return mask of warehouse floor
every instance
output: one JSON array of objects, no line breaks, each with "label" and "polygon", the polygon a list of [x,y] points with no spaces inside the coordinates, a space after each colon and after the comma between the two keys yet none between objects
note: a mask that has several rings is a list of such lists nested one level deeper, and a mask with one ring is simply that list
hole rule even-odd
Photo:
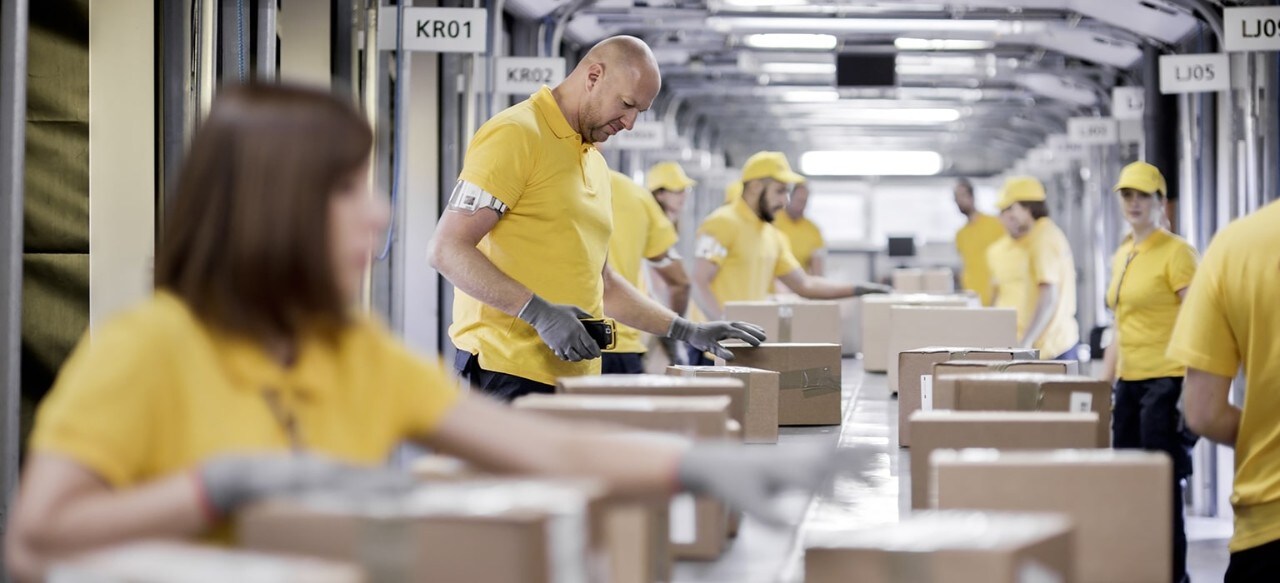
[{"label": "warehouse floor", "polygon": [[[832,491],[819,494],[811,500],[798,496],[783,499],[779,504],[800,526],[786,530],[771,530],[749,519],[744,522],[740,535],[718,562],[681,562],[676,566],[675,582],[757,583],[800,582],[804,580],[801,541],[805,532],[868,526],[896,521],[908,513],[910,485],[909,451],[897,448],[897,401],[890,398],[884,374],[863,374],[860,361],[849,359],[844,362],[845,421],[842,427],[784,428],[779,442],[783,444],[839,444],[843,446],[866,445],[885,449],[889,454],[881,456],[866,482],[847,477],[838,479]],[[1188,517],[1189,565],[1192,582],[1221,581],[1227,562],[1226,542],[1232,532],[1229,520]]]}]

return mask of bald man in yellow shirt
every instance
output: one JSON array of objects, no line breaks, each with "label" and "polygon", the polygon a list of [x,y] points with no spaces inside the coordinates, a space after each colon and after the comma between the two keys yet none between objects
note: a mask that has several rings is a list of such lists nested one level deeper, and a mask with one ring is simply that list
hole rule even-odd
[{"label": "bald man in yellow shirt", "polygon": [[994,301],[993,278],[992,268],[988,260],[988,250],[995,243],[1007,235],[999,219],[976,210],[972,183],[968,179],[962,178],[957,180],[953,191],[955,203],[960,212],[966,216],[967,222],[956,234],[955,243],[963,264],[961,283],[962,288],[976,292],[984,306],[992,306]]}]

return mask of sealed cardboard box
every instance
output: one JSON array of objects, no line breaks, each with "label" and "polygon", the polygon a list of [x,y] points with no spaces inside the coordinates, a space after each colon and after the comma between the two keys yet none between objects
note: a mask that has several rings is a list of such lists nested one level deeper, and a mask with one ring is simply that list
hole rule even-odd
[{"label": "sealed cardboard box", "polygon": [[887,372],[891,365],[896,365],[896,359],[891,363],[888,356],[888,348],[891,319],[891,307],[896,306],[926,305],[945,307],[975,307],[979,305],[976,298],[965,295],[896,294],[870,295],[859,298],[861,306],[861,346],[864,370],[868,372]]},{"label": "sealed cardboard box", "polygon": [[1094,412],[1099,415],[1100,423],[1096,434],[1098,447],[1109,447],[1112,403],[1110,386],[1105,382],[1085,376],[1036,373],[984,373],[962,376],[938,376],[934,378],[934,408],[976,411],[1035,411]]},{"label": "sealed cardboard box", "polygon": [[371,580],[416,582],[517,581],[545,583],[588,580],[608,563],[595,552],[591,507],[601,502],[600,491],[590,492],[579,484],[516,480],[431,484],[404,495],[365,498],[342,492],[312,495],[288,501],[273,501],[253,506],[237,515],[237,534],[240,545],[255,550],[311,556],[361,564]]},{"label": "sealed cardboard box", "polygon": [[363,583],[369,580],[361,569],[351,563],[296,556],[286,556],[167,541],[132,543],[100,550],[56,563],[51,567],[47,577],[48,583],[203,583],[214,581],[245,583]]},{"label": "sealed cardboard box", "polygon": [[949,268],[932,268],[924,270],[921,275],[921,284],[924,292],[931,293],[949,294],[955,292],[955,275]]},{"label": "sealed cardboard box", "polygon": [[1076,527],[1075,571],[1083,583],[1163,583],[1171,580],[1171,467],[1169,458],[1162,453],[1106,450],[1061,450],[1038,452],[1001,452],[990,450],[944,450],[933,453],[935,496],[939,508],[1027,512],[1058,512],[1068,515]]},{"label": "sealed cardboard box", "polygon": [[916,411],[910,419],[915,441],[910,455],[911,473],[911,499],[912,509],[930,508],[929,493],[929,455],[939,449],[990,448],[1001,450],[1026,450],[1096,448],[1096,432],[1099,421],[1097,413],[1064,413],[997,411],[988,412],[968,411]]},{"label": "sealed cardboard box", "polygon": [[1075,581],[1072,560],[1075,538],[1070,521],[1065,516],[1054,514],[981,512],[949,510],[918,512],[900,522],[849,531],[819,531],[809,534],[805,541],[805,580],[809,583],[1025,583],[1032,581],[1071,583]]},{"label": "sealed cardboard box", "polygon": [[743,427],[743,440],[747,443],[778,443],[778,425],[779,373],[763,369],[739,366],[698,366],[679,365],[667,367],[667,375],[683,377],[712,378],[732,378],[741,381],[745,386],[745,413],[740,421]]},{"label": "sealed cardboard box", "polygon": [[[743,343],[725,343],[735,356],[734,365],[771,370],[779,373],[778,424],[784,426],[811,425],[839,425],[841,421],[841,350],[839,345],[812,343],[764,343],[757,347],[751,347]],[[717,359],[718,366],[726,363]]]},{"label": "sealed cardboard box", "polygon": [[842,323],[839,303],[834,301],[788,300],[775,301],[729,302],[725,304],[724,319],[747,321],[764,328],[769,342],[830,343],[840,344],[842,340]]},{"label": "sealed cardboard box", "polygon": [[[728,411],[730,399],[724,396],[692,397],[666,397],[603,395],[534,394],[517,399],[513,404],[516,408],[547,415],[580,421],[605,423],[652,431],[671,433],[693,439],[725,439],[729,438]],[[710,498],[692,498],[681,495],[672,499],[669,519],[673,555],[678,558],[702,560],[715,559],[723,553],[727,542],[728,523],[727,510],[723,504]]]},{"label": "sealed cardboard box", "polygon": [[976,348],[933,346],[900,352],[897,363],[899,384],[899,446],[910,447],[911,441],[910,425],[907,421],[912,413],[918,410],[933,410],[932,389],[933,370],[936,364],[955,359],[965,359],[999,361],[1006,361],[1017,358],[1034,358],[1036,351],[1032,349],[1010,348]]},{"label": "sealed cardboard box", "polygon": [[1002,361],[984,360],[965,360],[956,358],[951,360],[935,364],[933,370],[933,376],[951,375],[956,376],[989,373],[1037,373],[1079,375],[1079,362],[1072,360],[1047,360],[1019,359]]},{"label": "sealed cardboard box", "polygon": [[[889,364],[897,364],[900,352],[933,346],[986,347],[1007,347],[1016,345],[1016,313],[1014,309],[998,308],[969,308],[918,306],[895,306],[890,309]],[[891,391],[899,392],[898,366],[891,366],[889,370],[889,387]]]},{"label": "sealed cardboard box", "polygon": [[924,277],[924,270],[917,268],[896,268],[892,274],[892,286],[896,292],[903,293],[916,293],[925,292]]},{"label": "sealed cardboard box", "polygon": [[575,395],[686,396],[724,396],[730,399],[728,411],[730,418],[741,424],[745,424],[749,397],[742,379],[731,377],[687,377],[667,375],[636,374],[632,375],[612,375],[565,377],[557,379],[556,389],[558,393]]}]

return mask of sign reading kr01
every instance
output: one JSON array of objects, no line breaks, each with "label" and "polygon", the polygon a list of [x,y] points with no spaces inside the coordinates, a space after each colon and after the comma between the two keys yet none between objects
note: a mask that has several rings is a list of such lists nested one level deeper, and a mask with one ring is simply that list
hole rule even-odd
[{"label": "sign reading kr01", "polygon": [[[480,53],[484,52],[487,38],[487,14],[485,9],[405,7],[401,41],[406,51]],[[378,16],[378,41],[380,50],[394,50],[396,46],[396,26],[398,11],[397,7],[381,7]]]}]

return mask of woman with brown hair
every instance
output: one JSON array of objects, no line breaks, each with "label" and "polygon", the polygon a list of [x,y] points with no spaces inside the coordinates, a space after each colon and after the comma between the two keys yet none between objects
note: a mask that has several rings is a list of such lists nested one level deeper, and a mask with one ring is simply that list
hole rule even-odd
[{"label": "woman with brown hair", "polygon": [[218,536],[230,511],[259,498],[322,488],[382,489],[403,487],[404,475],[377,469],[401,440],[409,439],[492,470],[511,473],[594,476],[619,493],[662,493],[684,488],[715,494],[769,520],[767,497],[779,488],[816,480],[823,457],[712,444],[685,447],[604,433],[524,414],[461,392],[438,364],[417,358],[377,322],[353,310],[376,237],[390,220],[387,202],[371,194],[367,178],[373,133],[356,111],[334,97],[303,89],[260,86],[229,89],[220,97],[190,148],[157,261],[155,297],[86,335],[69,360],[37,417],[29,460],[7,529],[5,564],[22,579],[38,579],[54,559],[93,548],[139,538]]}]

